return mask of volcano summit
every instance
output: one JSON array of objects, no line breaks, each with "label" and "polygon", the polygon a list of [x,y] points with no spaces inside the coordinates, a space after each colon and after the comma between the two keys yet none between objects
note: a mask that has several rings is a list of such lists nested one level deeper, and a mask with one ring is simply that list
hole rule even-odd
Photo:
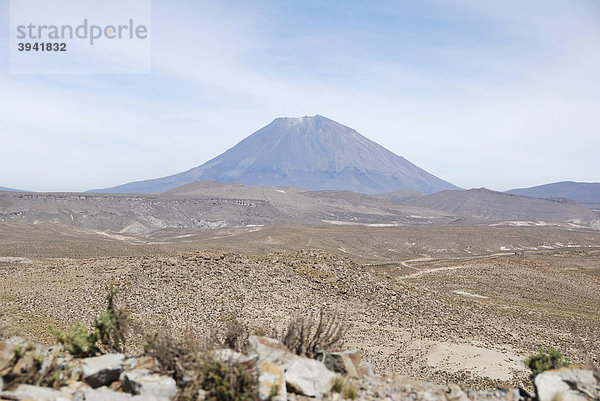
[{"label": "volcano summit", "polygon": [[292,186],[315,190],[347,190],[369,194],[408,189],[428,193],[458,188],[450,183],[438,178],[363,136],[353,129],[319,115],[296,118],[278,118],[268,125],[249,136],[227,151],[202,165],[181,173],[166,177],[130,183],[111,188],[89,191],[109,193],[140,193],[163,192],[179,186],[201,180],[210,180],[228,183],[237,182],[247,185]]}]

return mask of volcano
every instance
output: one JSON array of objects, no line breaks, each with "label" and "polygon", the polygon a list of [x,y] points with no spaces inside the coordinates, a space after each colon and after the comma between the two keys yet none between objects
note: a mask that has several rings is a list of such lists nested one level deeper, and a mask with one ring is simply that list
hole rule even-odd
[{"label": "volcano", "polygon": [[368,194],[391,192],[403,189],[413,190],[429,194],[444,190],[450,190],[459,188],[429,173],[367,138],[350,128],[320,115],[295,118],[279,118],[246,138],[233,147],[208,162],[184,172],[166,177],[130,183],[111,188],[89,191],[105,193],[149,193],[162,192],[200,180],[210,180],[228,183],[236,182],[251,186],[291,186],[314,190],[346,190]]}]

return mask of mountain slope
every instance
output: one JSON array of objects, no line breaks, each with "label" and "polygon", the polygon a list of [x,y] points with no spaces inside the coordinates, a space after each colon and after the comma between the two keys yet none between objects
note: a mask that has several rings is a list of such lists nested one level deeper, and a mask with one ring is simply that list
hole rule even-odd
[{"label": "mountain slope", "polygon": [[556,222],[565,222],[573,220],[579,220],[590,222],[598,218],[594,212],[579,204],[567,199],[544,199],[527,197],[489,190],[483,188],[464,191],[444,191],[403,202],[403,204],[440,210],[460,216],[490,220],[526,220]]},{"label": "mountain slope", "polygon": [[507,191],[508,193],[539,198],[567,198],[583,204],[593,204],[600,205],[600,183],[591,183],[564,181],[526,188],[520,188]]},{"label": "mountain slope", "polygon": [[163,192],[198,180],[210,180],[229,183],[238,182],[247,185],[280,186],[292,186],[315,190],[347,190],[369,194],[395,191],[401,189],[410,189],[426,193],[432,193],[457,187],[432,175],[353,130],[332,120],[318,115],[312,117],[290,118],[279,118],[243,140],[227,151],[206,163],[185,172],[162,178],[131,183],[115,187],[89,192],[138,193]]},{"label": "mountain slope", "polygon": [[26,192],[28,191],[18,190],[20,189],[15,189],[3,187],[0,186],[0,191],[4,191],[17,192]]},{"label": "mountain slope", "polygon": [[424,193],[412,190],[402,189],[404,190],[400,190],[392,192],[373,195],[377,198],[380,199],[390,200],[395,202],[402,203],[425,195]]}]

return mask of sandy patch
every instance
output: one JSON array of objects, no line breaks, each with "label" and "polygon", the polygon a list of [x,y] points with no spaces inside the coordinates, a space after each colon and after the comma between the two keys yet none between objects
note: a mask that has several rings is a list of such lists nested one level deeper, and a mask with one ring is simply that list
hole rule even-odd
[{"label": "sandy patch", "polygon": [[442,342],[432,347],[425,357],[428,365],[435,368],[451,372],[468,371],[474,375],[488,378],[508,381],[512,379],[515,371],[527,371],[522,362],[524,358],[510,352],[501,352],[466,344],[456,344]]},{"label": "sandy patch", "polygon": [[483,299],[488,299],[489,297],[477,294],[474,294],[463,291],[455,290],[454,293],[458,295],[461,295],[474,298]]},{"label": "sandy patch", "polygon": [[32,261],[31,259],[22,257],[0,257],[0,262],[9,263],[31,263]]}]

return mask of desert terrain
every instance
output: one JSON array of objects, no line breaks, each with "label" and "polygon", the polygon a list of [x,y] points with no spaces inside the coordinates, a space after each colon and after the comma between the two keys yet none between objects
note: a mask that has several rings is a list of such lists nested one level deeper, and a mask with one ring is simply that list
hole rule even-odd
[{"label": "desert terrain", "polygon": [[227,227],[215,229],[169,228],[141,234],[117,233],[62,224],[5,222],[0,225],[0,337],[19,335],[48,344],[54,341],[48,326],[63,328],[78,321],[90,322],[104,306],[105,293],[110,283],[123,289],[118,302],[130,310],[133,320],[129,346],[132,352],[139,350],[147,332],[160,329],[178,335],[190,328],[200,339],[235,317],[256,333],[280,333],[292,317],[322,308],[340,314],[348,327],[343,348],[358,348],[377,373],[397,373],[442,384],[450,381],[472,388],[529,385],[523,359],[544,347],[558,348],[574,361],[599,363],[600,343],[600,231],[548,225],[524,227],[490,223],[372,227],[361,225],[284,225]]}]

